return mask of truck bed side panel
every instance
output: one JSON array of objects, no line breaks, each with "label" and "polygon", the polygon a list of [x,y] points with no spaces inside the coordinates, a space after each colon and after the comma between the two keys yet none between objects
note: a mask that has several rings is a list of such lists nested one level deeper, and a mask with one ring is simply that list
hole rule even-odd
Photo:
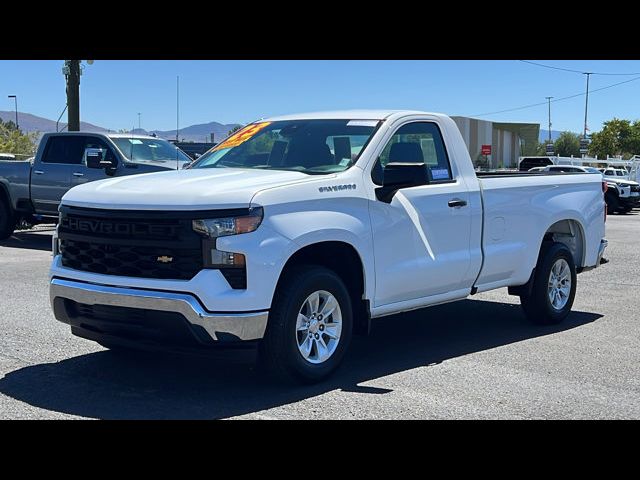
[{"label": "truck bed side panel", "polygon": [[584,257],[578,266],[595,266],[600,241],[604,236],[604,202],[600,177],[595,175],[572,175],[568,175],[480,178],[483,190],[484,208],[484,229],[483,246],[485,255],[483,268],[476,284],[480,291],[502,286],[519,285],[526,283],[536,263],[544,235],[553,224],[562,220],[574,220],[581,226],[584,243]]}]

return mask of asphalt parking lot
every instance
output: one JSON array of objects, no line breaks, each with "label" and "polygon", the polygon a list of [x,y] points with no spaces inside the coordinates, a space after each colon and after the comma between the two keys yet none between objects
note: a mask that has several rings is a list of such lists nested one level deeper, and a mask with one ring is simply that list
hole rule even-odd
[{"label": "asphalt parking lot", "polygon": [[538,418],[557,419],[640,418],[640,294],[640,215],[636,214],[610,216],[607,222],[609,264],[578,276],[578,289],[573,313],[561,326],[543,327],[528,325],[515,298],[507,295],[506,289],[475,295],[473,299],[376,320],[370,338],[356,338],[342,369],[326,383],[309,387],[274,385],[261,376],[247,356],[233,355],[217,359],[144,354],[122,356],[71,335],[68,326],[56,322],[49,308],[47,278],[52,228],[18,233],[0,246],[0,419],[99,418],[103,419],[234,418],[265,419],[399,419]]}]

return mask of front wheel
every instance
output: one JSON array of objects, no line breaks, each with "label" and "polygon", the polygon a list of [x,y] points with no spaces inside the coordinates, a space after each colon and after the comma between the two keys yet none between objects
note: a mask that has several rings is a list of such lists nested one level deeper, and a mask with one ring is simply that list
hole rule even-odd
[{"label": "front wheel", "polygon": [[352,305],[348,291],[340,277],[332,271],[322,267],[312,266],[298,266],[286,272],[276,291],[265,336],[261,344],[260,360],[278,377],[288,380],[292,379],[304,383],[315,383],[325,378],[338,368],[345,354],[352,335]]},{"label": "front wheel", "polygon": [[524,294],[520,296],[522,307],[527,318],[534,323],[541,324],[556,324],[561,322],[570,312],[573,304],[576,291],[577,278],[575,266],[572,254],[564,244],[556,242],[542,248],[538,261],[530,294]]}]

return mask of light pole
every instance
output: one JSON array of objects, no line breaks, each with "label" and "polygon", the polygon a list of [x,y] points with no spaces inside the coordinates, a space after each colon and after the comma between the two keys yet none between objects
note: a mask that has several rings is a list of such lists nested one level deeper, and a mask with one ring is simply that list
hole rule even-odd
[{"label": "light pole", "polygon": [[551,99],[555,97],[547,96],[549,97],[545,97],[548,101],[548,144],[551,144],[552,137],[551,134],[551,129],[552,125],[551,120]]},{"label": "light pole", "polygon": [[15,116],[16,130],[19,130],[18,117],[17,97],[16,95],[15,95],[8,95],[8,98],[12,98],[14,99],[15,109]]},{"label": "light pole", "polygon": [[141,113],[139,112],[137,113],[138,117],[138,128],[140,131],[141,127]]},{"label": "light pole", "polygon": [[588,109],[589,87],[589,83],[590,75],[593,73],[589,72],[583,72],[586,76],[586,88],[585,107],[584,128],[583,135],[583,139],[587,139],[587,117]]}]

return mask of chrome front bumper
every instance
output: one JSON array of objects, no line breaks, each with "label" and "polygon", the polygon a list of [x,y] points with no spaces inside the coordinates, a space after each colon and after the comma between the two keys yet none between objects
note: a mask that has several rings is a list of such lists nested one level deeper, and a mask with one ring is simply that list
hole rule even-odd
[{"label": "chrome front bumper", "polygon": [[123,307],[157,311],[172,312],[182,315],[190,324],[201,326],[214,341],[220,340],[220,336],[232,337],[238,340],[255,340],[263,338],[266,329],[268,316],[268,311],[245,313],[211,313],[205,310],[198,300],[194,296],[187,294],[150,290],[122,288],[54,278],[50,284],[50,300],[53,308],[57,298],[68,299],[81,304]]}]

